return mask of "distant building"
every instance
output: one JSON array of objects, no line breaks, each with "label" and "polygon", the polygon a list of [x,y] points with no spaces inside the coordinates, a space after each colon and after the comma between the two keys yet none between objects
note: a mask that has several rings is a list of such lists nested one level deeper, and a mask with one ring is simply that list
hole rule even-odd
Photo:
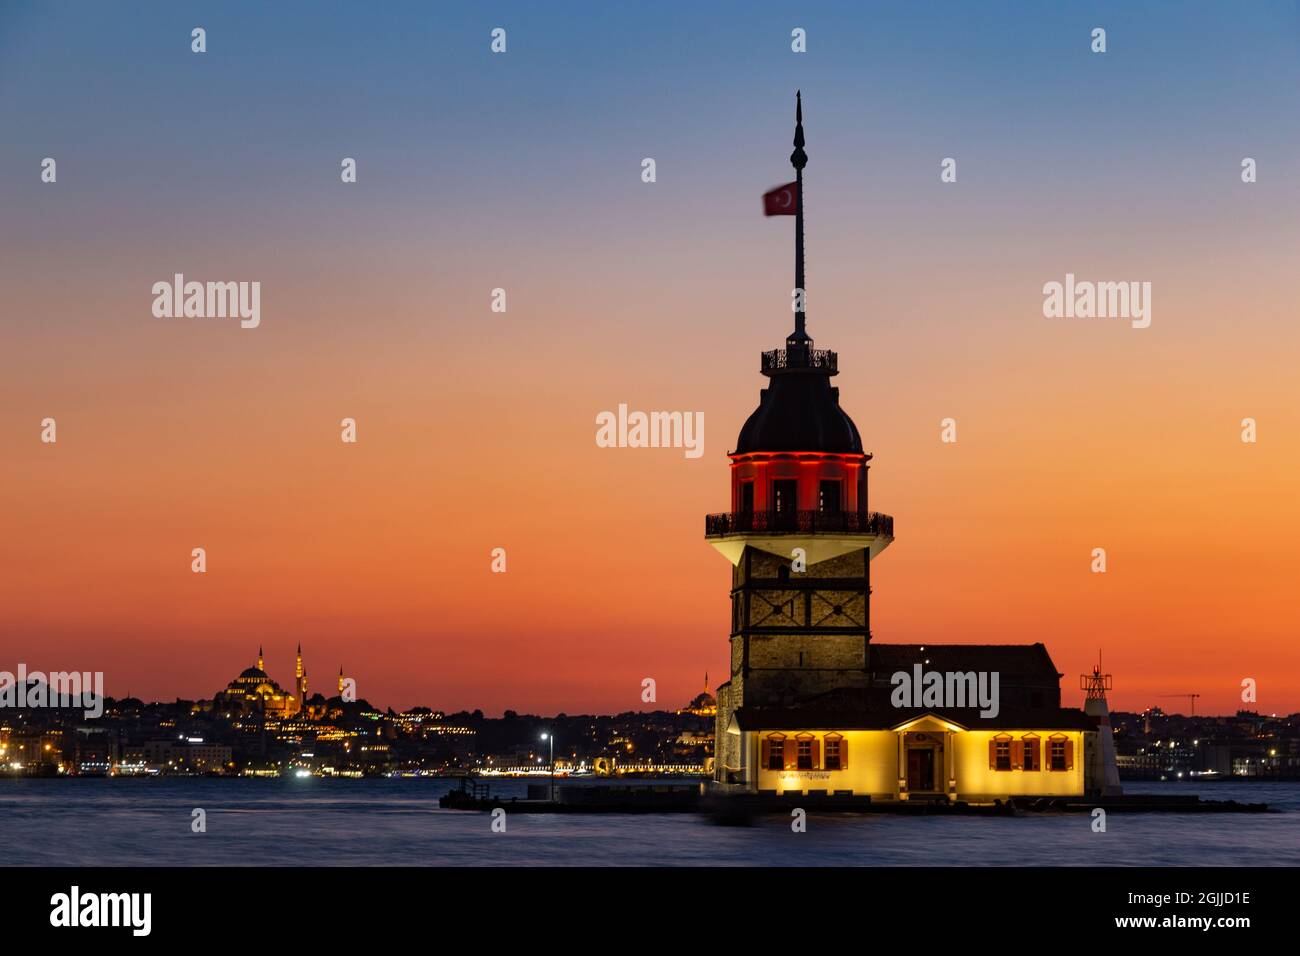
[{"label": "distant building", "polygon": [[687,713],[703,717],[716,717],[717,711],[716,699],[709,689],[708,675],[706,671],[704,678],[704,686],[702,692],[695,697],[689,704],[677,713]]},{"label": "distant building", "polygon": [[211,743],[197,739],[179,740],[149,740],[141,747],[128,754],[126,759],[133,764],[137,758],[147,767],[170,772],[217,773],[228,772],[232,756],[232,748],[228,745]]},{"label": "distant building", "polygon": [[259,646],[257,665],[246,669],[213,697],[213,710],[219,713],[240,714],[258,714],[268,717],[282,718],[294,716],[302,707],[306,690],[306,678],[301,666],[301,650],[299,646],[298,686],[294,692],[283,690],[265,671],[262,650]]}]

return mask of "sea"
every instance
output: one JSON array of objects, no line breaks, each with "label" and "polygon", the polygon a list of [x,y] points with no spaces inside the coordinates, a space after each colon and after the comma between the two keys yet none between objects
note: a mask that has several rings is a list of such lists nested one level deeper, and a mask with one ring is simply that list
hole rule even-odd
[{"label": "sea", "polygon": [[[1300,783],[1131,783],[1126,793],[1196,794],[1209,799],[1267,803],[1281,813],[1110,813],[1100,833],[1089,814],[1028,814],[1018,817],[809,814],[802,833],[781,816],[761,818],[752,826],[724,826],[696,814],[509,814],[504,833],[493,832],[489,814],[439,809],[438,798],[458,782],[440,778],[109,778],[0,779],[0,846],[5,847],[5,865],[74,866],[369,866],[402,865],[456,866],[613,865],[650,866],[910,866],[915,865],[1300,866]],[[493,795],[526,797],[526,781],[492,781]],[[206,832],[193,832],[201,809]]]}]

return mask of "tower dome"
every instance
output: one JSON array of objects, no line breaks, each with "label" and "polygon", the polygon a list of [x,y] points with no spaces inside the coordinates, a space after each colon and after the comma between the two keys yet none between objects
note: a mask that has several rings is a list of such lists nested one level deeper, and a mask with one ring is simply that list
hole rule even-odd
[{"label": "tower dome", "polygon": [[789,451],[833,453],[861,455],[863,448],[858,429],[848,414],[840,407],[838,389],[830,385],[830,376],[836,374],[836,357],[834,352],[814,350],[809,346],[799,346],[763,353],[761,370],[773,380],[760,394],[760,404],[741,427],[734,454]]},{"label": "tower dome", "polygon": [[[795,216],[795,328],[786,339],[785,348],[762,353],[761,372],[773,380],[770,386],[762,390],[759,406],[749,417],[740,431],[734,454],[742,455],[759,452],[800,452],[863,455],[862,443],[854,422],[839,406],[838,391],[828,381],[838,372],[835,352],[815,349],[806,328],[803,232],[803,171],[807,163],[802,118],[801,96],[797,96],[795,137],[791,163],[796,172],[796,181],[769,194],[782,194],[786,200],[769,209],[769,214],[787,215],[792,205]],[[788,201],[792,190],[794,202]]]}]

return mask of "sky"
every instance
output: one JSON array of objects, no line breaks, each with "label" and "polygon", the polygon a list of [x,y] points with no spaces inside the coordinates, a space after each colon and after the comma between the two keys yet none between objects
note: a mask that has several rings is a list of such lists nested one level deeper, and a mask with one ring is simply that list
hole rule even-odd
[{"label": "sky", "polygon": [[[703,539],[703,515],[729,507],[728,450],[759,396],[758,352],[778,346],[791,326],[792,219],[761,216],[761,193],[789,179],[794,90],[805,97],[808,331],[839,354],[841,400],[872,454],[871,507],[894,515],[896,540],[873,564],[872,640],[885,643],[1046,643],[1071,706],[1098,655],[1115,680],[1111,708],[1186,710],[1172,694],[1199,693],[1197,713],[1300,711],[1297,568],[1300,389],[1295,377],[1300,16],[1295,3],[667,4],[0,3],[0,26],[0,669],[102,670],[110,696],[208,698],[265,650],[270,675],[288,687],[301,641],[312,690],[332,691],[339,666],[380,706],[580,713],[644,709],[642,679],[657,681],[657,706],[678,707],[727,673],[730,567]],[[1044,318],[1042,286],[1070,272],[1082,280],[1151,282],[1152,321]],[[195,280],[261,282],[261,322],[154,317],[152,286],[178,273]],[[705,451],[597,447],[595,416],[619,406],[703,412]],[[1242,679],[1257,680],[1258,702],[1241,704]],[[357,443],[339,440],[343,417],[357,421]],[[491,572],[491,549],[506,549],[507,573]],[[207,573],[191,573],[193,548],[206,549]],[[206,29],[207,52],[190,52],[193,28]],[[341,182],[342,158],[356,159],[357,182]],[[807,53],[791,51],[792,29],[807,30]],[[57,182],[41,182],[43,158],[56,159]],[[957,442],[939,440],[944,418],[957,421]],[[1240,440],[1245,417],[1257,420],[1258,441]],[[1257,182],[1242,182],[1242,158],[1256,160]],[[1093,28],[1106,29],[1106,52],[1091,52]],[[44,418],[56,419],[57,442],[41,442]],[[1106,549],[1107,572],[1093,573],[1093,548]],[[506,53],[489,49],[496,27],[506,30]]]}]

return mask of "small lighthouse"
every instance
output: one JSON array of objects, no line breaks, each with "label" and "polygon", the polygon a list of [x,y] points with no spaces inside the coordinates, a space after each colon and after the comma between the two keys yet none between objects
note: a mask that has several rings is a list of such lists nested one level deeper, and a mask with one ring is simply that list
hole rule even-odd
[{"label": "small lighthouse", "polygon": [[1095,792],[1102,796],[1120,795],[1122,791],[1119,777],[1112,729],[1110,725],[1106,691],[1112,688],[1112,674],[1101,674],[1100,663],[1093,668],[1092,675],[1081,675],[1081,687],[1085,692],[1084,713],[1097,719],[1097,727],[1095,751],[1091,756],[1094,763],[1089,779]]}]

